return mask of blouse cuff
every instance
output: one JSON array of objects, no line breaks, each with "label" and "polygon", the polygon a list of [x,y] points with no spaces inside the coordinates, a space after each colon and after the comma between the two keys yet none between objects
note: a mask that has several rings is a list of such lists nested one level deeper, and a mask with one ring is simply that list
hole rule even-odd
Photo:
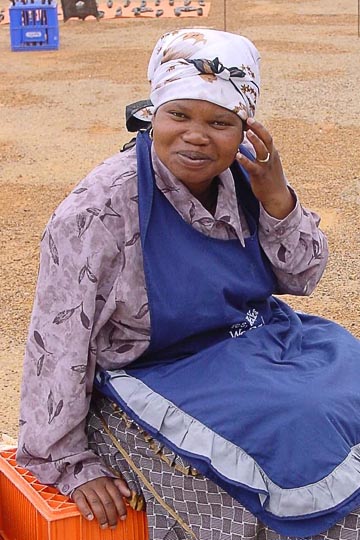
[{"label": "blouse cuff", "polygon": [[278,241],[279,238],[285,238],[299,228],[302,217],[302,209],[298,198],[294,190],[289,186],[288,186],[295,202],[295,207],[284,219],[278,219],[268,214],[260,202],[259,226],[263,234],[268,237],[273,237]]},{"label": "blouse cuff", "polygon": [[120,476],[116,472],[111,470],[101,463],[90,462],[89,464],[79,462],[73,466],[68,466],[65,472],[61,475],[61,480],[55,485],[63,495],[71,496],[76,488],[87,482],[97,478],[106,476],[112,478],[117,478]]}]

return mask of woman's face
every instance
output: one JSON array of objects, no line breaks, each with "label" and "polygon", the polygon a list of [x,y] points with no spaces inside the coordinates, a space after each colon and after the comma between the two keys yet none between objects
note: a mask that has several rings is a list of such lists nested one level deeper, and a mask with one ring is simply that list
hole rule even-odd
[{"label": "woman's face", "polygon": [[215,177],[229,167],[234,160],[239,146],[243,138],[243,127],[242,120],[234,113],[222,107],[206,101],[187,99],[182,99],[168,102],[158,108],[153,119],[153,135],[155,151],[161,161],[190,191],[195,196],[204,193]]}]

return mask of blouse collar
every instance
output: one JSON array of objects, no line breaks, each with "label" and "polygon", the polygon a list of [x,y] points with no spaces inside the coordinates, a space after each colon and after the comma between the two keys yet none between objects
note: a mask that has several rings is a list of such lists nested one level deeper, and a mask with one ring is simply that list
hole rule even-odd
[{"label": "blouse collar", "polygon": [[215,214],[213,217],[192,194],[186,186],[176,177],[172,174],[169,170],[160,160],[156,153],[152,144],[151,152],[156,184],[169,201],[186,222],[195,226],[194,219],[203,221],[206,219],[209,223],[217,221],[221,221],[232,227],[243,246],[245,245],[244,238],[244,228],[248,228],[244,215],[242,221],[240,218],[235,188],[234,179],[229,168],[219,175],[218,197]]}]

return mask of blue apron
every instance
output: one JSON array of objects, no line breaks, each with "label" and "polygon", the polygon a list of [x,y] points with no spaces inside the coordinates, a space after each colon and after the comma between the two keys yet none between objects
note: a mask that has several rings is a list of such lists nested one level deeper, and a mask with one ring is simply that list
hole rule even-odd
[{"label": "blue apron", "polygon": [[246,216],[251,234],[243,247],[238,240],[221,240],[207,237],[185,222],[156,186],[150,156],[151,143],[147,135],[140,133],[137,139],[140,229],[151,324],[150,346],[142,357],[123,370],[99,373],[96,378],[104,393],[117,401],[121,407],[155,438],[168,446],[235,498],[267,525],[282,534],[303,537],[323,532],[360,504],[360,344],[351,334],[335,323],[318,317],[297,313],[274,296],[276,282],[270,266],[259,245],[257,227],[259,209],[245,172],[235,164],[232,168],[238,199]]}]

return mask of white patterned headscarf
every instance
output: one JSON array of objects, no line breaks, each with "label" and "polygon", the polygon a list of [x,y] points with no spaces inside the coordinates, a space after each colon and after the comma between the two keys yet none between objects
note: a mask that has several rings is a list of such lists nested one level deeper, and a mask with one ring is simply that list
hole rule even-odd
[{"label": "white patterned headscarf", "polygon": [[181,99],[195,99],[208,101],[232,111],[245,121],[249,117],[254,116],[259,94],[260,81],[259,68],[260,57],[256,48],[247,38],[231,33],[205,28],[192,28],[173,31],[162,36],[157,43],[152,53],[148,68],[148,78],[151,84],[150,98],[154,108],[151,112],[155,112],[158,107],[169,101]]}]

